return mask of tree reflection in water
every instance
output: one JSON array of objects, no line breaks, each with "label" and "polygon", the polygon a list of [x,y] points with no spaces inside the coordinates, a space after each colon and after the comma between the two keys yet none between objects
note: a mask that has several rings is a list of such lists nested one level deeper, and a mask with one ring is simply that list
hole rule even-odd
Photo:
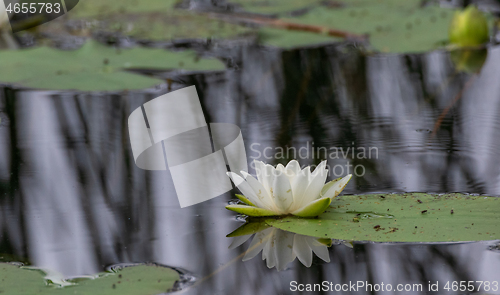
[{"label": "tree reflection in water", "polygon": [[[289,263],[285,271],[270,270],[258,259],[241,262],[242,247],[230,251],[225,236],[239,224],[224,207],[232,193],[201,204],[180,210],[168,171],[142,171],[135,166],[128,141],[127,120],[129,114],[145,102],[169,90],[165,89],[114,94],[64,93],[16,90],[4,87],[0,103],[0,260],[26,260],[37,266],[52,269],[70,276],[95,273],[114,263],[152,261],[185,269],[196,275],[201,283],[186,290],[190,294],[289,294],[291,279],[310,284],[326,280],[336,283],[355,281],[426,284],[430,280],[493,280],[499,271],[499,252],[486,250],[491,242],[449,245],[355,244],[353,249],[338,244],[328,248],[330,264],[314,257],[309,268],[296,261]],[[176,77],[171,90],[194,84],[198,89],[207,121],[234,123],[241,127],[250,162],[258,154],[250,147],[257,142],[261,153],[265,147],[301,147],[313,142],[316,147],[378,147],[378,158],[362,159],[355,157],[328,159],[329,166],[350,164],[365,166],[366,174],[354,178],[343,193],[411,191],[446,192],[458,191],[500,195],[499,119],[500,97],[499,71],[500,49],[492,46],[480,74],[456,73],[447,52],[433,52],[423,55],[363,55],[339,46],[283,51],[247,46],[227,49],[237,67],[222,73]],[[437,119],[461,90],[463,94],[444,117],[438,129],[432,134]],[[299,160],[304,165],[319,163],[321,156]],[[285,158],[273,161],[261,155],[260,159],[273,164],[290,160]],[[471,85],[463,89],[472,74],[477,76]],[[290,261],[289,252],[284,261]]]}]

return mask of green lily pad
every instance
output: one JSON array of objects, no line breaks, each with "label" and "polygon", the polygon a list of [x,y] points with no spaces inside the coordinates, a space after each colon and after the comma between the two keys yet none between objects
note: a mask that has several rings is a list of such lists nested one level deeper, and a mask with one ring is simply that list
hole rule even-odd
[{"label": "green lily pad", "polygon": [[[285,1],[279,0],[256,1],[252,3],[248,0],[233,0],[232,2],[240,5],[249,12],[266,14],[274,12],[279,14],[284,21],[340,30],[361,35],[368,34],[370,47],[377,51],[396,53],[414,53],[423,52],[437,48],[448,42],[448,31],[455,9],[443,8],[434,3],[423,5],[421,0],[355,0],[310,2],[307,6],[308,10],[294,17],[284,13],[286,5]],[[282,30],[274,32],[275,38],[264,38],[264,44],[287,49],[302,46],[302,42],[298,43],[294,36],[297,32]],[[312,45],[316,42],[323,43],[326,36],[319,36],[317,41],[312,36],[308,45]],[[330,42],[338,42],[340,39],[330,38]],[[292,8],[303,7],[295,3]],[[314,33],[303,33],[309,35],[319,35]]]},{"label": "green lily pad", "polygon": [[117,49],[105,46],[93,41],[89,41],[78,50],[64,51],[46,47],[41,47],[12,51],[1,51],[0,68],[0,82],[17,84],[23,87],[57,90],[65,90],[72,89],[86,91],[108,91],[141,89],[148,88],[163,83],[160,79],[137,74],[129,71],[136,69],[160,70],[164,71],[173,70],[189,72],[194,71],[220,71],[225,69],[224,65],[220,60],[200,58],[192,51],[173,52],[160,49],[135,48],[131,49]]},{"label": "green lily pad", "polygon": [[91,17],[100,16],[107,16],[115,14],[136,13],[158,11],[164,11],[172,9],[180,1],[176,0],[146,0],[142,1],[132,0],[110,0],[106,1],[94,0],[87,0],[85,1],[79,1],[78,5],[67,15],[73,18]]},{"label": "green lily pad", "polygon": [[256,30],[239,25],[225,22],[197,12],[174,8],[178,0],[146,0],[142,1],[128,0],[109,0],[105,1],[95,0],[82,1],[70,12],[64,17],[40,27],[40,31],[46,34],[57,35],[60,29],[70,20],[80,20],[85,21],[86,25],[78,29],[69,30],[73,34],[84,34],[89,32],[97,32],[118,33],[122,35],[145,41],[167,41],[181,39],[228,39],[247,34]]},{"label": "green lily pad", "polygon": [[327,44],[331,44],[333,42],[341,42],[344,40],[341,38],[331,37],[325,35],[299,31],[288,31],[281,29],[271,28],[267,27],[263,27],[258,31],[259,37],[259,41],[263,44],[267,46],[276,47],[284,49],[289,49],[303,47],[308,47],[319,46]]},{"label": "green lily pad", "polygon": [[248,12],[253,13],[268,15],[282,15],[291,13],[311,8],[319,5],[323,1],[319,0],[308,1],[298,0],[266,0],[262,1],[248,0],[232,0],[231,3],[235,6]]},{"label": "green lily pad", "polygon": [[[167,40],[194,39],[229,39],[251,33],[254,30],[238,25],[229,23],[211,18],[207,16],[185,11],[176,10],[165,13],[148,13],[137,15],[114,15],[112,24],[117,30],[121,30],[123,35],[130,36],[137,39],[144,40],[158,41]],[[130,19],[134,19],[134,24],[128,31],[126,24]],[[112,29],[111,25],[108,30]]]},{"label": "green lily pad", "polygon": [[385,242],[457,242],[491,240],[500,239],[500,198],[494,197],[474,196],[454,193],[452,194],[436,195],[421,193],[408,193],[404,194],[379,194],[339,196],[333,200],[329,208],[316,219],[306,219],[291,217],[276,219],[269,218],[264,221],[269,225],[284,230],[300,234],[321,238],[329,238],[343,240]]},{"label": "green lily pad", "polygon": [[0,294],[19,295],[31,294],[64,295],[110,295],[114,294],[127,295],[154,295],[167,292],[174,284],[179,279],[179,275],[176,271],[169,268],[155,265],[141,265],[126,267],[114,273],[105,273],[97,275],[94,279],[80,279],[68,280],[70,286],[62,287],[57,287],[45,284],[44,271],[14,265],[5,263],[0,263]]}]

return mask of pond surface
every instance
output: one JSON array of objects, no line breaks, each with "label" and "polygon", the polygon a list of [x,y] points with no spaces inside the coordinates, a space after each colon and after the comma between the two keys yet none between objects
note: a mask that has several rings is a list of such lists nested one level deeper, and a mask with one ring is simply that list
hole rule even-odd
[{"label": "pond surface", "polygon": [[[130,113],[145,102],[169,91],[192,85],[197,87],[207,121],[233,123],[241,127],[249,161],[259,159],[276,165],[280,156],[285,163],[294,156],[290,154],[275,155],[288,147],[305,148],[299,163],[304,165],[317,164],[326,154],[314,153],[320,147],[326,148],[329,167],[335,168],[330,178],[351,173],[355,175],[343,193],[352,194],[379,192],[462,192],[500,196],[500,99],[500,47],[488,47],[487,59],[479,74],[458,73],[448,53],[439,51],[423,55],[364,55],[341,45],[285,51],[250,46],[230,49],[233,67],[224,72],[170,78],[170,85],[142,92],[104,94],[34,91],[4,88],[0,100],[0,261],[19,261],[58,271],[69,277],[96,273],[111,265],[121,263],[154,262],[179,268],[196,278],[195,284],[182,291],[187,294],[291,294],[289,282],[318,283],[327,280],[335,284],[363,281],[374,284],[423,284],[425,291],[429,282],[439,281],[441,293],[447,281],[500,281],[500,254],[498,241],[449,244],[406,244],[340,243],[329,248],[330,264],[316,257],[309,269],[296,260],[284,270],[269,269],[259,257],[242,263],[242,256],[250,242],[230,250],[231,239],[225,236],[244,223],[224,207],[236,191],[198,205],[180,209],[169,171],[147,171],[139,169],[134,163],[128,137],[127,120]],[[345,294],[383,293],[362,289]],[[362,148],[373,151],[363,157],[358,153]],[[344,152],[332,154],[335,148]]]}]

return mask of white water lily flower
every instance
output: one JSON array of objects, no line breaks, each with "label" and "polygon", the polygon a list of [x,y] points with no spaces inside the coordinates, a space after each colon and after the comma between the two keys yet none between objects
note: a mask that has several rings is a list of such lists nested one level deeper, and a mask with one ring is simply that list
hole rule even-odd
[{"label": "white water lily flower", "polygon": [[[243,258],[243,262],[249,260],[256,256],[262,250],[262,259],[266,260],[266,264],[269,269],[275,267],[279,271],[284,270],[288,264],[298,258],[301,263],[307,267],[311,267],[313,256],[313,252],[325,262],[330,262],[328,248],[331,244],[331,239],[320,239],[284,231],[276,228],[271,227],[256,233],[250,245]],[[229,248],[233,249],[247,241],[252,235],[236,237],[233,241]]]},{"label": "white water lily flower", "polygon": [[241,171],[241,176],[232,172],[228,172],[228,176],[244,195],[237,195],[237,197],[247,205],[228,205],[226,208],[233,211],[250,216],[265,216],[292,215],[303,217],[314,217],[324,212],[329,206],[331,202],[345,187],[352,176],[351,174],[344,177],[336,179],[325,184],[328,173],[326,166],[326,161],[321,162],[312,173],[309,166],[301,170],[298,162],[294,160],[290,161],[286,167],[281,164],[277,164],[276,168],[260,161],[254,160],[257,175],[257,179],[250,175],[245,171]]}]

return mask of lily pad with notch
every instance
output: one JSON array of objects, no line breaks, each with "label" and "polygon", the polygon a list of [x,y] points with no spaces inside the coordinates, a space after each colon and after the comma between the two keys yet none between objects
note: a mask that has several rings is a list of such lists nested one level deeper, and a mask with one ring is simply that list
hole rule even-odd
[{"label": "lily pad with notch", "polygon": [[63,287],[52,282],[46,278],[47,271],[40,269],[19,266],[7,263],[0,263],[0,278],[2,282],[0,286],[0,293],[12,295],[37,294],[58,295],[74,294],[83,295],[110,295],[114,294],[127,295],[154,295],[166,292],[171,289],[180,277],[178,272],[170,268],[152,264],[144,264],[125,267],[114,272],[107,272],[88,277],[77,278],[70,280],[60,280],[65,282]]},{"label": "lily pad with notch", "polygon": [[6,51],[1,52],[0,68],[4,69],[0,73],[0,83],[17,85],[21,87],[54,90],[109,91],[145,89],[165,82],[155,77],[143,75],[133,71],[143,70],[168,71],[176,71],[180,73],[224,71],[225,67],[221,61],[213,58],[201,58],[193,51],[181,51],[175,52],[162,49],[137,48],[127,49],[120,49],[102,45],[95,41],[89,41],[79,49],[66,51],[45,47],[39,47],[20,50]]},{"label": "lily pad with notch", "polygon": [[330,208],[316,218],[310,219],[291,217],[265,219],[266,224],[287,231],[320,238],[328,238],[342,240],[382,242],[458,242],[492,240],[500,239],[500,197],[475,196],[456,193],[438,195],[422,193],[406,193],[404,194],[388,194],[350,195],[339,196],[332,201]]}]

